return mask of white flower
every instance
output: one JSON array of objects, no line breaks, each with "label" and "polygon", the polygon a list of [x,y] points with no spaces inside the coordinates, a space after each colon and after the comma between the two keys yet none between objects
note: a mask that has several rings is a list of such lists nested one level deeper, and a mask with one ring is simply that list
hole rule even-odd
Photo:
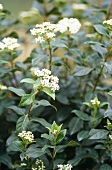
[{"label": "white flower", "polygon": [[34,142],[34,135],[32,134],[33,133],[29,131],[25,132],[27,131],[22,131],[22,132],[18,134],[18,138],[19,137],[24,141],[28,143],[29,143],[29,144]]},{"label": "white flower", "polygon": [[51,71],[47,69],[43,68],[45,69],[39,70],[38,68],[34,68],[32,69],[31,69],[34,74],[35,75],[39,78],[41,78],[41,85],[44,89],[44,87],[49,88],[54,92],[57,90],[59,90],[59,88],[60,88],[58,84],[59,82],[59,80],[57,76],[55,76],[51,75]]},{"label": "white flower", "polygon": [[0,4],[0,10],[3,10],[3,6],[4,5]]},{"label": "white flower", "polygon": [[68,165],[58,165],[56,166],[60,169],[57,170],[71,170],[72,166],[71,164],[66,164]]},{"label": "white flower", "polygon": [[112,26],[112,19],[104,21],[103,20],[103,24],[106,24]]},{"label": "white flower", "polygon": [[59,32],[63,33],[68,31],[70,34],[74,34],[78,32],[81,26],[81,25],[78,19],[74,18],[69,18],[71,19],[67,18],[63,18],[65,19],[60,20],[57,25],[57,29],[56,27],[55,31],[59,31]]},{"label": "white flower", "polygon": [[0,43],[0,49],[3,50],[5,49],[5,44],[1,42]]},{"label": "white flower", "polygon": [[92,105],[97,105],[95,104],[99,105],[100,103],[100,101],[94,99],[92,100],[91,101]]},{"label": "white flower", "polygon": [[14,50],[20,46],[20,45],[21,44],[17,43],[17,39],[16,38],[12,38],[9,37],[5,38],[1,41],[3,42],[0,42],[0,49],[3,49],[1,50],[5,49],[13,51]]},{"label": "white flower", "polygon": [[0,85],[0,90],[7,90],[7,86],[5,86],[1,84]]},{"label": "white flower", "polygon": [[35,38],[36,42],[40,42],[41,43],[45,41],[49,40],[55,37],[55,32],[54,31],[56,27],[56,24],[52,24],[49,22],[43,22],[42,24],[38,24],[35,26],[37,27],[30,30],[31,31],[31,35],[37,36],[37,38]]}]

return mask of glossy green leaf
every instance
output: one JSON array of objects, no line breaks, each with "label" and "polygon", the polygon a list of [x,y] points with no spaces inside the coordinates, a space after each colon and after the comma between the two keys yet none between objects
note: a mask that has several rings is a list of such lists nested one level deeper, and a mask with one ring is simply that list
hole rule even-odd
[{"label": "glossy green leaf", "polygon": [[72,135],[77,132],[80,131],[80,130],[83,126],[83,121],[79,118],[76,117],[72,118],[72,119],[69,123],[70,136],[71,135]]},{"label": "glossy green leaf", "polygon": [[0,156],[0,163],[2,163],[6,165],[6,167],[7,165],[9,169],[12,169],[12,162],[11,157],[8,156],[10,155],[4,154]]},{"label": "glossy green leaf", "polygon": [[93,25],[93,26],[98,33],[102,35],[104,35],[109,38],[110,38],[108,29],[103,26],[99,24],[95,24],[97,25]]},{"label": "glossy green leaf", "polygon": [[112,170],[112,167],[108,164],[103,164],[100,168],[99,170]]},{"label": "glossy green leaf", "polygon": [[56,142],[57,143],[61,142],[64,138],[66,134],[66,129],[62,130],[61,130],[57,137]]},{"label": "glossy green leaf", "polygon": [[87,114],[82,112],[78,110],[73,110],[72,113],[74,113],[81,119],[85,121],[89,121],[90,119],[90,118]]},{"label": "glossy green leaf", "polygon": [[47,134],[42,134],[41,137],[46,139],[50,141],[54,141],[53,140],[52,136],[51,136]]},{"label": "glossy green leaf", "polygon": [[31,84],[35,84],[35,81],[33,79],[29,78],[24,78],[26,79],[23,79],[19,82],[23,83],[24,82]]},{"label": "glossy green leaf", "polygon": [[109,132],[107,130],[101,129],[91,129],[89,133],[90,137],[89,139],[106,139]]},{"label": "glossy green leaf", "polygon": [[55,92],[54,92],[49,88],[43,88],[42,91],[44,92],[55,100]]},{"label": "glossy green leaf", "polygon": [[16,129],[18,133],[24,131],[25,129],[26,131],[29,124],[30,121],[29,120],[28,115],[25,115],[21,116],[18,120],[16,125]]},{"label": "glossy green leaf", "polygon": [[19,88],[9,87],[8,86],[8,90],[11,91],[19,96],[24,96],[25,94],[24,90]]},{"label": "glossy green leaf", "polygon": [[35,98],[36,97],[32,94],[24,94],[26,95],[22,95],[24,96],[22,97],[20,102],[19,105],[20,106],[27,106],[34,102]]},{"label": "glossy green leaf", "polygon": [[41,118],[33,118],[32,120],[33,122],[37,122],[44,126],[46,128],[47,127],[51,128],[51,124],[46,121],[45,119]]},{"label": "glossy green leaf", "polygon": [[77,137],[78,141],[82,141],[83,139],[87,139],[89,136],[89,132],[85,130],[82,130],[82,131],[78,133]]},{"label": "glossy green leaf", "polygon": [[18,114],[19,115],[24,115],[25,113],[25,109],[17,107],[18,106],[9,106],[8,108],[12,110]]},{"label": "glossy green leaf", "polygon": [[90,73],[93,69],[94,68],[89,68],[80,66],[76,66],[75,70],[73,71],[75,72],[74,75],[77,76],[84,76]]}]

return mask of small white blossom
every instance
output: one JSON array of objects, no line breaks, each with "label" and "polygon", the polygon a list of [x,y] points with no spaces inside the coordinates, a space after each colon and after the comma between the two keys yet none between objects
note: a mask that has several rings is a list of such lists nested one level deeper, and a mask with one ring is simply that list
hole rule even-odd
[{"label": "small white blossom", "polygon": [[49,40],[55,37],[55,32],[54,31],[56,27],[56,24],[52,24],[49,22],[43,22],[42,24],[38,24],[35,26],[37,27],[30,30],[31,31],[31,35],[37,36],[37,38],[35,38],[36,42],[40,42],[41,43]]},{"label": "small white blossom", "polygon": [[34,68],[33,67],[32,72],[34,72],[34,76],[35,75],[39,78],[41,78],[41,83],[42,87],[46,87],[49,88],[54,92],[57,90],[59,90],[59,84],[58,86],[59,80],[57,76],[55,76],[51,75],[51,71],[47,69],[43,68],[45,69],[39,70],[38,68]]},{"label": "small white blossom", "polygon": [[103,24],[106,24],[112,26],[112,19],[108,19],[110,20],[103,21]]},{"label": "small white blossom", "polygon": [[92,100],[91,101],[92,105],[97,105],[95,104],[99,105],[100,103],[100,101],[94,99]]},{"label": "small white blossom", "polygon": [[28,164],[24,163],[21,163],[21,166],[26,166]]},{"label": "small white blossom", "polygon": [[63,18],[65,19],[60,20],[57,25],[57,29],[56,27],[55,31],[59,31],[59,32],[63,33],[68,31],[70,34],[74,34],[78,32],[81,26],[81,25],[78,19],[74,18],[69,18],[71,19],[67,18]]},{"label": "small white blossom", "polygon": [[32,132],[29,131],[25,132],[27,131],[22,131],[22,132],[18,134],[18,138],[19,136],[24,142],[29,144],[34,142],[34,134],[33,136]]},{"label": "small white blossom", "polygon": [[0,85],[0,90],[7,90],[7,86],[5,86],[1,84]]},{"label": "small white blossom", "polygon": [[5,38],[1,41],[3,42],[0,42],[0,49],[3,49],[1,50],[5,49],[13,51],[14,50],[20,46],[20,45],[21,44],[17,43],[17,39],[16,38],[12,38],[9,37]]},{"label": "small white blossom", "polygon": [[72,169],[72,165],[70,164],[66,164],[68,165],[58,165],[56,166],[60,169],[57,170],[71,170]]},{"label": "small white blossom", "polygon": [[3,6],[4,5],[0,4],[0,10],[3,10]]}]

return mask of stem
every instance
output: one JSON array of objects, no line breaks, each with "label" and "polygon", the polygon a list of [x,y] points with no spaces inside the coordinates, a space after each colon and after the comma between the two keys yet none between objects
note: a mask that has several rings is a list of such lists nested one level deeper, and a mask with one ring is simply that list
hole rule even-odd
[{"label": "stem", "polygon": [[52,170],[54,170],[54,161],[56,154],[56,141],[54,141],[54,147],[52,155]]},{"label": "stem", "polygon": [[12,74],[15,81],[17,88],[19,86],[15,73],[14,71],[13,73],[14,65],[12,57],[12,53],[11,52],[10,59],[10,63],[12,71]]},{"label": "stem", "polygon": [[31,103],[27,114],[30,119],[30,114],[33,104],[34,103]]},{"label": "stem", "polygon": [[[67,44],[68,48],[67,51],[67,55],[71,54],[70,53],[70,34],[68,34],[68,39]],[[65,62],[68,68],[69,64],[68,63],[69,59],[67,58],[66,57]],[[65,79],[67,82],[67,69],[66,67],[65,74]]]},{"label": "stem", "polygon": [[48,40],[47,39],[49,46],[48,50],[49,48],[49,55],[50,59],[49,64],[49,69],[51,72],[52,66],[52,60],[53,54],[52,53],[52,49],[50,45],[50,41]]},{"label": "stem", "polygon": [[47,21],[47,4],[46,0],[43,1],[44,14],[44,22]]},{"label": "stem", "polygon": [[[28,118],[30,118],[31,108],[32,110],[33,104],[32,102],[29,107],[28,113],[27,111]],[[42,87],[41,87],[36,91],[35,91],[33,95],[36,96],[36,94],[40,92],[42,89]]]},{"label": "stem", "polygon": [[[101,69],[99,74],[98,75],[97,80],[96,78],[96,82],[93,88],[93,93],[95,91],[100,78],[102,74],[102,72],[105,66],[103,65]],[[108,53],[110,53],[111,50],[109,50],[109,51],[106,56],[104,62],[106,62],[108,57]]]},{"label": "stem", "polygon": [[107,12],[106,20],[108,20],[110,17],[112,7],[112,3],[111,3]]}]

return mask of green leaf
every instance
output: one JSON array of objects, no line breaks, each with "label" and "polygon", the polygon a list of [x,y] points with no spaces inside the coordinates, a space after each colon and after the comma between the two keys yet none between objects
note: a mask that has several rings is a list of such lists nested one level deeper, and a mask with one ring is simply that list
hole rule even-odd
[{"label": "green leaf", "polygon": [[48,62],[48,56],[43,54],[36,54],[36,58],[32,59],[32,64],[33,66],[37,66],[38,63],[43,62]]},{"label": "green leaf", "polygon": [[72,135],[77,132],[80,131],[80,130],[83,126],[83,121],[80,119],[76,117],[74,117],[69,123],[70,136],[71,135]]},{"label": "green leaf", "polygon": [[17,107],[18,106],[9,106],[8,108],[12,110],[18,114],[20,115],[24,115],[25,113],[25,109]]},{"label": "green leaf", "polygon": [[109,132],[107,130],[101,129],[92,129],[92,131],[91,129],[89,133],[90,137],[89,139],[106,139]]},{"label": "green leaf", "polygon": [[20,106],[27,106],[34,102],[35,98],[34,94],[24,94],[26,95],[22,95],[24,96],[22,97],[20,102],[19,105]]},{"label": "green leaf", "polygon": [[81,140],[85,139],[89,137],[89,132],[85,130],[82,130],[82,131],[78,133],[77,137],[78,141],[83,141]]},{"label": "green leaf", "polygon": [[112,91],[111,91],[107,93],[110,94],[108,95],[112,96]]},{"label": "green leaf", "polygon": [[89,121],[90,119],[90,117],[86,114],[78,110],[73,110],[72,113],[74,113],[81,119],[85,121]]},{"label": "green leaf", "polygon": [[100,168],[99,170],[112,170],[112,167],[111,166],[107,164],[103,164]]},{"label": "green leaf", "polygon": [[99,24],[95,24],[97,25],[93,25],[93,26],[98,33],[102,35],[104,35],[109,38],[110,38],[108,29],[107,29],[103,26]]},{"label": "green leaf", "polygon": [[45,145],[42,149],[42,151],[44,151],[49,148],[54,148],[54,146],[50,145]]},{"label": "green leaf", "polygon": [[25,151],[25,147],[22,141],[13,141],[11,144],[10,146],[9,144],[8,151],[23,152]]},{"label": "green leaf", "polygon": [[37,101],[39,107],[40,106],[51,106],[52,107],[57,111],[56,107],[50,104],[51,103],[46,100],[39,100],[41,101]]},{"label": "green leaf", "polygon": [[31,84],[35,84],[35,81],[33,79],[29,78],[26,78],[20,81],[21,83],[25,82]]},{"label": "green leaf", "polygon": [[27,129],[28,126],[30,121],[29,120],[28,115],[23,115],[25,116],[21,116],[18,120],[16,125],[16,129],[18,133],[23,131]]},{"label": "green leaf", "polygon": [[51,124],[46,121],[45,119],[41,118],[33,118],[32,120],[33,122],[37,122],[44,126],[46,128],[47,127],[51,128]]},{"label": "green leaf", "polygon": [[64,138],[66,134],[66,129],[62,130],[61,130],[57,137],[56,142],[57,143],[61,142]]},{"label": "green leaf", "polygon": [[11,91],[19,96],[21,96],[25,95],[25,93],[23,89],[11,87],[8,87],[8,90]]},{"label": "green leaf", "polygon": [[45,154],[46,152],[47,151],[43,151],[41,148],[37,148],[32,146],[28,148],[26,152],[26,156],[33,158],[37,158]]},{"label": "green leaf", "polygon": [[8,64],[10,62],[3,60],[1,60],[0,58],[0,64]]},{"label": "green leaf", "polygon": [[84,76],[90,73],[93,69],[94,68],[89,68],[80,66],[76,66],[75,70],[73,71],[75,71],[74,75],[77,76]]},{"label": "green leaf", "polygon": [[47,134],[43,134],[40,136],[50,141],[54,141],[53,140],[52,136],[51,136]]},{"label": "green leaf", "polygon": [[104,117],[107,117],[112,118],[112,110],[110,106],[104,113]]},{"label": "green leaf", "polygon": [[6,165],[7,167],[8,165],[8,168],[12,169],[12,161],[10,157],[6,154],[4,154],[0,156],[0,163],[2,163]]},{"label": "green leaf", "polygon": [[42,91],[49,95],[51,97],[55,100],[55,92],[54,92],[49,88],[43,88]]},{"label": "green leaf", "polygon": [[96,44],[95,45],[91,45],[91,48],[95,51],[99,53],[102,57],[107,53],[107,49],[106,48],[101,46],[102,45]]}]

